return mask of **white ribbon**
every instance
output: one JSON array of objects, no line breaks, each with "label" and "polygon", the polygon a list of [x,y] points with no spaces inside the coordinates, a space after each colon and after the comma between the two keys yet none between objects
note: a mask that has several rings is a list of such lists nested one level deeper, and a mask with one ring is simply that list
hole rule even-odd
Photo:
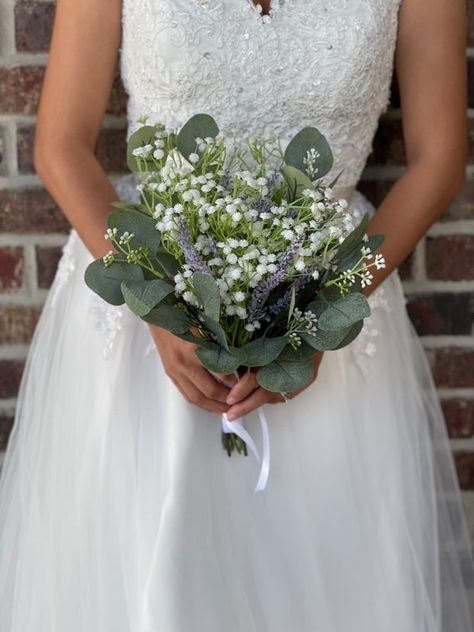
[{"label": "white ribbon", "polygon": [[270,463],[270,449],[268,423],[261,407],[257,411],[260,420],[261,426],[263,444],[262,449],[262,459],[260,456],[255,442],[245,427],[245,423],[244,418],[239,418],[231,422],[229,422],[225,413],[222,416],[222,431],[225,433],[234,433],[242,439],[255,456],[257,462],[261,464],[260,471],[256,486],[254,492],[261,491],[265,488],[268,479]]}]

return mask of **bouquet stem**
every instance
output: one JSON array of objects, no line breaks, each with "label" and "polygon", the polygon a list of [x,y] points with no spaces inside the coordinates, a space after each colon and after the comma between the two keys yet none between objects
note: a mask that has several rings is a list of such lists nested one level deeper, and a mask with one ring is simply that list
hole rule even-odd
[{"label": "bouquet stem", "polygon": [[239,437],[233,433],[226,433],[222,431],[221,434],[223,448],[227,451],[228,456],[230,457],[234,451],[235,451],[248,457],[248,452],[246,443]]}]

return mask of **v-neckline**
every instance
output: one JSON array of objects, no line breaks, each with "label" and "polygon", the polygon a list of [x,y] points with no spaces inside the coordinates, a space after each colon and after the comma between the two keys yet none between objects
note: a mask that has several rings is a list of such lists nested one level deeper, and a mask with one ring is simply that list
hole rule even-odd
[{"label": "v-neckline", "polygon": [[[254,0],[250,0],[250,1],[253,5],[255,9],[262,17],[262,18],[265,16],[270,17],[270,14],[273,8],[272,3],[273,5],[273,1],[271,0],[268,1],[268,13],[264,13],[262,3]],[[259,5],[262,9],[260,12],[258,9]]]},{"label": "v-neckline", "polygon": [[[248,1],[253,8],[258,14],[261,18],[265,18],[267,19],[271,17],[274,8],[273,5],[273,0],[269,0],[268,7],[268,13],[264,13],[263,11],[263,7],[259,1],[255,2],[254,0],[248,0]],[[259,5],[262,9],[262,11],[259,10]]]}]

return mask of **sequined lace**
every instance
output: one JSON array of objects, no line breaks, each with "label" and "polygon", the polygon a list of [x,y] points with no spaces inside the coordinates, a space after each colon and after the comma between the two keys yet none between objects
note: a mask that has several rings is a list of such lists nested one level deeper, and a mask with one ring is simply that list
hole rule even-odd
[{"label": "sequined lace", "polygon": [[136,129],[140,116],[149,115],[151,122],[161,121],[170,126],[178,127],[194,113],[206,111],[213,115],[224,134],[280,136],[283,144],[304,125],[315,125],[328,137],[336,157],[332,175],[342,172],[340,184],[345,186],[357,184],[369,153],[379,117],[388,104],[400,0],[272,0],[269,15],[262,15],[252,0],[123,0],[122,78],[130,97],[128,107],[129,133]]}]

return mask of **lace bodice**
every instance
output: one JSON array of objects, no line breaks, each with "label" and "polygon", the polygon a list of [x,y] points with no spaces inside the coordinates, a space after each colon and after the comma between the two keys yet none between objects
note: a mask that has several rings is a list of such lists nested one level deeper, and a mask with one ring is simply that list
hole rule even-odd
[{"label": "lace bodice", "polygon": [[149,115],[151,123],[160,121],[177,128],[198,111],[213,114],[223,134],[280,135],[283,145],[304,125],[315,125],[327,136],[336,157],[331,176],[343,171],[340,185],[355,186],[366,162],[380,115],[388,106],[400,0],[272,0],[269,15],[263,15],[251,0],[123,0],[123,35],[121,53],[122,78],[129,97],[128,112],[129,134],[137,127],[140,116]]}]

